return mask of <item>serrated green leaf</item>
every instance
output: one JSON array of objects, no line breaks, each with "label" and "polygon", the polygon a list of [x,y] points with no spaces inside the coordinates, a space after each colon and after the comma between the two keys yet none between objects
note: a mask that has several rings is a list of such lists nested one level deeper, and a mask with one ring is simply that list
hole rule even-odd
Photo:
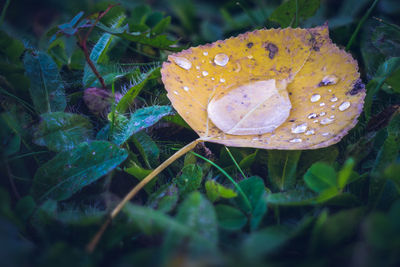
[{"label": "serrated green leaf", "polygon": [[57,112],[50,113],[45,113],[41,115],[41,121],[37,129],[34,133],[34,141],[37,145],[46,146],[51,150],[59,152],[72,149],[83,142],[89,141],[92,135],[92,125],[88,119],[80,115],[71,113]]},{"label": "serrated green leaf", "polygon": [[140,73],[139,77],[136,79],[134,84],[130,87],[117,104],[116,109],[119,113],[125,113],[128,109],[131,104],[134,100],[139,94],[146,84],[149,81],[157,77],[159,77],[160,73],[160,69],[161,68],[157,67],[155,68],[151,68],[148,72],[144,73]]},{"label": "serrated green leaf", "polygon": [[[107,64],[108,62],[107,57],[107,53],[110,48],[115,44],[118,38],[115,36],[108,33],[104,33],[99,39],[92,49],[90,54],[90,58],[93,63],[103,76],[110,73],[104,68],[98,64]],[[85,87],[94,86],[98,84],[93,84],[96,82],[97,78],[87,63],[84,69],[83,79],[83,83]],[[125,15],[120,15],[111,26],[112,29],[117,29],[121,26],[125,19]],[[107,84],[111,84],[113,79],[112,80],[105,83]],[[110,80],[103,77],[105,81]],[[117,76],[115,73],[113,76]]]},{"label": "serrated green leaf", "polygon": [[35,108],[38,113],[54,112],[59,111],[64,111],[66,104],[65,94],[63,84],[57,66],[51,58],[50,56],[43,52],[31,52],[24,55],[24,63],[27,75],[30,80],[30,94]]},{"label": "serrated green leaf", "polygon": [[43,200],[48,198],[56,200],[63,200],[67,199],[86,186],[96,181],[104,175],[111,171],[127,158],[127,154],[126,150],[119,148],[113,144],[105,141],[94,141],[90,143],[82,143],[72,150],[61,152],[52,159],[40,167],[37,171],[34,177],[31,192],[32,196],[37,200]]},{"label": "serrated green leaf", "polygon": [[134,134],[157,123],[162,117],[169,115],[173,113],[171,106],[151,106],[136,110],[131,116],[129,120],[122,120],[116,123],[111,132],[111,128],[108,124],[104,130],[102,130],[102,136],[105,137],[111,135],[109,140],[118,145],[122,145],[124,143]]}]

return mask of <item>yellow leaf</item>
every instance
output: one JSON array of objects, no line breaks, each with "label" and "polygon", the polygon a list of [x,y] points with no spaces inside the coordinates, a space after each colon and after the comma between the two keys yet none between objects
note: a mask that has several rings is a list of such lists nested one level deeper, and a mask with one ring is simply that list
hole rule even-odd
[{"label": "yellow leaf", "polygon": [[198,134],[202,140],[219,143],[231,146],[294,150],[299,149],[313,149],[328,146],[338,142],[357,123],[357,119],[362,110],[365,93],[364,87],[359,78],[357,62],[347,53],[336,46],[329,38],[327,25],[309,29],[290,28],[252,31],[235,37],[205,45],[191,48],[169,56],[168,61],[164,63],[161,72],[163,81],[169,97],[174,107],[182,117]]}]

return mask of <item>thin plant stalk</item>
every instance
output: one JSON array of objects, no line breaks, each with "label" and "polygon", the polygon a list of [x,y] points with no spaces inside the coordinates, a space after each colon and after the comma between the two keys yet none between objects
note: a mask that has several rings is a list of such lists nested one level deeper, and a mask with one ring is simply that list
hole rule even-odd
[{"label": "thin plant stalk", "polygon": [[349,51],[357,36],[362,26],[366,20],[370,15],[372,11],[376,5],[379,1],[380,0],[374,0],[374,1],[363,17],[361,19],[358,24],[349,41],[346,47],[346,51]]},{"label": "thin plant stalk", "polygon": [[246,176],[240,166],[235,159],[230,151],[228,147],[225,146],[225,148],[232,160],[237,168],[240,172],[245,179],[246,177]]},{"label": "thin plant stalk", "polygon": [[250,202],[246,195],[241,188],[231,176],[224,170],[219,166],[213,162],[206,158],[192,151],[190,151],[191,153],[204,160],[212,165],[216,168],[229,179],[238,191],[243,198],[247,206],[251,209],[252,209],[251,203]]},{"label": "thin plant stalk", "polygon": [[184,147],[179,150],[155,169],[130,191],[124,198],[112,211],[106,221],[95,235],[87,246],[86,249],[89,253],[93,252],[106,229],[111,222],[119,213],[126,204],[146,185],[151,181],[160,173],[172,163],[185,154],[195,148],[197,144],[204,141],[200,138],[193,141]]}]

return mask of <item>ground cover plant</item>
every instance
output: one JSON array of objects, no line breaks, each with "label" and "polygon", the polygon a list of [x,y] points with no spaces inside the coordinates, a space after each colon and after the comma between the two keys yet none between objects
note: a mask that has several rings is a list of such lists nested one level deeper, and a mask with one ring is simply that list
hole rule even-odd
[{"label": "ground cover plant", "polygon": [[[400,262],[400,139],[400,5],[394,0],[331,1],[327,0],[245,1],[55,1],[5,0],[1,6],[0,27],[0,135],[1,139],[0,228],[2,266],[133,266],[185,266],[189,265],[220,266],[284,266],[288,265],[313,266],[398,266]],[[298,141],[285,143],[284,150],[269,149],[266,145],[242,145],[225,142],[191,142],[201,136],[201,128],[193,127],[190,121],[202,117],[195,107],[187,119],[179,106],[186,99],[172,98],[174,85],[166,79],[166,64],[178,64],[178,72],[196,68],[176,56],[179,51],[261,29],[294,28],[311,29],[319,26],[326,27],[333,42],[357,60],[361,81],[352,84],[351,97],[365,91],[364,105],[355,127],[328,146],[312,147]],[[173,161],[122,207],[118,205],[128,192],[172,155],[189,144],[188,152]],[[274,44],[267,43],[264,50],[268,59],[280,59]],[[224,67],[235,52],[225,51],[215,63]],[[336,84],[341,77],[322,75],[321,86]],[[189,92],[197,86],[188,76],[180,75],[180,79],[192,84],[178,92]],[[255,53],[239,63],[240,72],[246,70],[246,62],[259,55]],[[213,78],[214,72],[202,70],[201,75]],[[296,53],[281,60],[294,60],[302,54]],[[319,75],[307,70],[307,81]],[[307,65],[293,64],[288,72]],[[332,98],[332,104],[342,98],[345,93]],[[227,83],[229,78],[220,76],[218,82]],[[300,124],[293,132],[306,131]],[[324,48],[311,46],[315,54]],[[338,116],[334,119],[343,121],[351,119]],[[207,55],[214,50],[198,50]],[[203,101],[192,95],[190,101]],[[337,72],[349,73],[344,67]],[[247,48],[256,50],[248,41]],[[346,103],[340,110],[349,108]]]}]

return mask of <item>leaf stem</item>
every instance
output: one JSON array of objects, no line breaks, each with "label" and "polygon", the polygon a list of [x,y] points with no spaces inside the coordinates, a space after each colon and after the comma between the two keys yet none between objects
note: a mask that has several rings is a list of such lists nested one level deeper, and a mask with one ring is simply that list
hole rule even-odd
[{"label": "leaf stem", "polygon": [[240,166],[235,159],[231,153],[228,147],[225,146],[225,148],[232,160],[240,172],[244,178],[247,178]]},{"label": "leaf stem", "polygon": [[374,0],[374,1],[370,7],[362,18],[359,22],[348,43],[346,47],[346,51],[349,51],[357,36],[359,31],[366,20],[370,15],[372,11],[376,5],[379,1],[380,0]]},{"label": "leaf stem", "polygon": [[224,170],[219,166],[213,162],[206,158],[192,151],[189,152],[200,158],[204,160],[212,165],[216,168],[230,180],[236,188],[243,198],[246,204],[249,208],[251,211],[252,207],[251,204],[249,200],[246,195],[241,188],[231,176]]},{"label": "leaf stem", "polygon": [[154,178],[162,171],[179,158],[191,150],[199,143],[204,141],[200,138],[193,141],[179,150],[155,169],[132,189],[116,207],[112,211],[106,221],[88,244],[85,250],[90,253],[93,252],[101,237],[107,228],[107,227],[111,222],[119,213],[125,205],[128,202],[147,184]]}]

